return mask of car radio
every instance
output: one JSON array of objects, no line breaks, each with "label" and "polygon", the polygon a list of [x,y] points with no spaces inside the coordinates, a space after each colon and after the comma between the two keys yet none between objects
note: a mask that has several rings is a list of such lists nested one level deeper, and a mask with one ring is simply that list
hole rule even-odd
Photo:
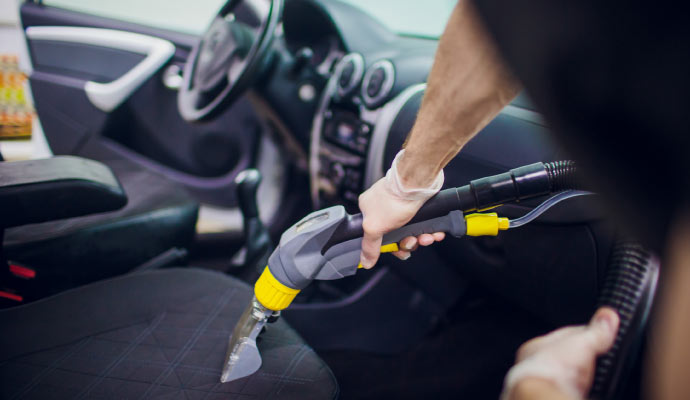
[{"label": "car radio", "polygon": [[379,121],[383,104],[391,90],[394,78],[394,69],[388,60],[380,60],[372,64],[366,71],[363,56],[357,53],[351,53],[346,55],[339,61],[323,95],[312,126],[311,179],[313,205],[316,209],[338,204],[344,205],[348,212],[358,212],[358,196],[365,188],[366,170],[375,126]]},{"label": "car radio", "polygon": [[323,137],[329,142],[335,144],[345,149],[350,150],[361,155],[365,155],[368,149],[371,127],[368,123],[362,121],[354,113],[347,111],[330,111],[324,114]]}]

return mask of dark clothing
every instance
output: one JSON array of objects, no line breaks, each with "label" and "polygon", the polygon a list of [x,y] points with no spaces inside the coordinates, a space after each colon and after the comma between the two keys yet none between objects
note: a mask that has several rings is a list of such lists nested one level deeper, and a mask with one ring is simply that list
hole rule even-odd
[{"label": "dark clothing", "polygon": [[489,30],[495,38],[503,56],[536,104],[549,121],[558,137],[584,169],[598,191],[604,194],[612,211],[641,240],[658,252],[662,252],[671,220],[687,207],[690,170],[687,155],[690,143],[690,27],[686,15],[668,2],[616,2],[596,0],[537,0],[523,1],[482,0],[475,3]]}]

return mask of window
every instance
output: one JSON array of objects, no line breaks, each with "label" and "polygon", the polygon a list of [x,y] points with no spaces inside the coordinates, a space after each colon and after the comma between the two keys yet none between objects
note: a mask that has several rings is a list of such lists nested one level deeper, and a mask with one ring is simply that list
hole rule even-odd
[{"label": "window", "polygon": [[225,4],[226,0],[110,0],[106,1],[86,0],[43,0],[45,5],[52,6],[102,17],[110,18],[144,25],[196,35],[202,34],[221,6]]},{"label": "window", "polygon": [[393,31],[405,35],[438,38],[444,29],[451,12],[458,0],[341,0],[359,8],[368,13]]}]

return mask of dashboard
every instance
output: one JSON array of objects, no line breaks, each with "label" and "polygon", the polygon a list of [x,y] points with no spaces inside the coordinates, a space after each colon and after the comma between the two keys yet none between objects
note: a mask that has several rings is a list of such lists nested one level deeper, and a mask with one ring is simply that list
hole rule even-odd
[{"label": "dashboard", "polygon": [[[425,83],[433,62],[437,40],[396,35],[372,17],[353,6],[336,0],[290,0],[284,8],[283,25],[286,48],[296,57],[306,51],[310,54],[309,68],[326,83],[320,85],[308,138],[301,140],[309,145],[308,157],[311,197],[314,209],[337,204],[343,204],[349,212],[357,212],[358,194],[381,177],[413,125],[425,88]],[[562,159],[564,154],[551,141],[544,122],[525,96],[521,95],[491,124],[463,150],[461,154],[446,169],[447,185],[460,186],[471,180],[534,162]],[[522,206],[509,206],[508,213],[522,213],[526,208]]]},{"label": "dashboard", "polygon": [[[357,201],[359,193],[379,179],[403,143],[414,122],[424,93],[427,76],[433,63],[437,40],[396,35],[372,17],[355,7],[337,0],[292,0],[286,3],[283,19],[286,48],[297,57],[306,50],[310,54],[309,65],[315,75],[323,79],[313,116],[309,137],[303,140],[309,147],[310,194],[314,209],[342,203],[349,212],[358,212]],[[543,120],[523,93],[501,112],[499,116],[465,147],[463,151],[446,169],[447,186],[460,186],[471,180],[538,161],[551,161],[564,158],[563,152],[551,140]],[[509,205],[506,211],[508,215],[524,213],[529,205]],[[561,214],[556,219],[570,217]]]},{"label": "dashboard", "polygon": [[382,175],[383,163],[387,134],[403,103],[410,98],[412,94],[423,91],[424,84],[413,85],[410,89],[403,91],[396,99],[386,102],[391,94],[396,77],[394,64],[389,59],[380,59],[373,62],[367,67],[361,53],[351,52],[342,57],[336,65],[325,89],[312,125],[310,162],[312,201],[317,208],[334,204],[343,204],[349,212],[356,212],[358,195],[367,187]]},{"label": "dashboard", "polygon": [[309,168],[312,204],[316,208],[337,204],[343,204],[349,212],[357,212],[357,195],[382,175],[387,135],[406,100],[423,91],[426,78],[432,62],[437,42],[433,40],[401,37],[392,33],[367,14],[347,4],[332,0],[294,0],[286,3],[283,19],[286,47],[295,56],[306,51],[310,55],[309,64],[315,74],[326,80],[317,103],[309,137]]},{"label": "dashboard", "polygon": [[[286,3],[283,21],[287,49],[296,56],[308,49],[311,54],[309,65],[314,75],[322,78],[315,101],[309,135],[303,142],[308,143],[308,168],[313,209],[342,204],[350,213],[358,212],[358,195],[382,176],[412,128],[421,104],[437,44],[436,40],[396,35],[355,7],[337,0],[292,0]],[[589,304],[569,301],[576,297],[595,299],[600,271],[606,260],[608,226],[601,224],[602,214],[594,199],[584,197],[553,208],[528,227],[515,234],[509,232],[499,237],[480,240],[448,240],[436,247],[443,258],[462,266],[463,274],[500,290],[501,294],[552,321],[571,324],[573,316],[587,316]],[[531,163],[567,159],[566,153],[551,140],[546,124],[523,93],[508,106],[463,149],[444,170],[446,187],[465,185],[471,180],[499,173]],[[514,218],[523,215],[536,205],[537,201],[506,205],[496,210],[504,216]],[[542,253],[529,251],[537,245]],[[415,280],[423,279],[422,275],[413,275]]]}]

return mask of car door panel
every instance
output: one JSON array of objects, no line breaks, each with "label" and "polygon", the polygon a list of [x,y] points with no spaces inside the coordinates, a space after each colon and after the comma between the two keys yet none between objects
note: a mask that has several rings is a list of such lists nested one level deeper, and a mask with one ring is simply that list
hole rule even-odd
[{"label": "car door panel", "polygon": [[186,59],[187,55],[198,39],[194,35],[132,23],[125,21],[118,20],[42,5],[28,0],[21,6],[20,13],[22,24],[24,28],[32,26],[63,26],[86,27],[96,27],[106,29],[111,29],[142,34],[167,40],[175,45],[175,57],[182,60]]},{"label": "car door panel", "polygon": [[181,119],[177,110],[177,90],[165,80],[172,73],[179,73],[197,38],[191,35],[81,13],[29,2],[22,4],[21,14],[33,67],[30,79],[36,109],[51,149],[56,154],[74,154],[97,159],[127,158],[179,182],[204,202],[231,208],[236,204],[232,179],[240,171],[254,164],[259,134],[258,121],[249,102],[243,98],[229,110],[212,121],[190,124]]},{"label": "car door panel", "polygon": [[[105,47],[48,40],[31,40],[33,59],[33,69],[48,73],[103,83],[115,80],[123,75],[143,59],[145,55]],[[86,62],[78,63],[72,62],[73,56]]]},{"label": "car door panel", "polygon": [[[83,85],[86,95],[95,107],[105,112],[111,112],[123,103],[144,82],[152,77],[164,65],[169,61],[175,51],[172,42],[150,36],[117,30],[79,27],[44,26],[42,27],[28,27],[25,32],[31,47],[30,52],[38,62],[37,68],[45,67],[46,57],[59,65],[61,59],[65,61],[63,69],[80,69],[85,65],[87,70],[96,72],[100,69],[115,76],[113,80],[106,82],[89,80]],[[131,57],[129,53],[139,54],[145,56],[140,61],[118,73]],[[103,53],[109,49],[116,50],[108,54],[91,54],[94,48]],[[50,43],[63,45],[54,50],[50,48]],[[61,50],[61,57],[54,54]],[[39,49],[35,49],[36,44],[42,45]],[[120,61],[121,57],[125,58],[124,62]]]}]

